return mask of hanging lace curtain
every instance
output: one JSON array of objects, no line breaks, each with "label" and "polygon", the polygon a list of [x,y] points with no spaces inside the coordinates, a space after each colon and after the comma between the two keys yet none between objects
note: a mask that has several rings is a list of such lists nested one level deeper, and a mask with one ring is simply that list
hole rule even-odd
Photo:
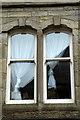
[{"label": "hanging lace curtain", "polygon": [[[50,33],[52,34],[48,34],[46,37],[46,58],[52,58],[61,57],[63,54],[65,50],[69,45],[69,35],[64,33]],[[47,65],[49,65],[50,68],[48,72],[49,79],[48,80],[48,88],[56,88],[56,81],[54,77],[54,73],[53,70],[57,64],[59,62],[57,61],[49,61],[48,60]]]},{"label": "hanging lace curtain", "polygon": [[[21,87],[23,87],[33,80],[34,76],[34,63],[26,62],[15,62],[11,64],[12,76],[12,88],[13,90],[12,95],[12,99],[21,99],[21,95],[18,88]],[[30,34],[19,34],[12,36],[11,45],[11,59],[29,59],[34,58],[34,36]]]}]

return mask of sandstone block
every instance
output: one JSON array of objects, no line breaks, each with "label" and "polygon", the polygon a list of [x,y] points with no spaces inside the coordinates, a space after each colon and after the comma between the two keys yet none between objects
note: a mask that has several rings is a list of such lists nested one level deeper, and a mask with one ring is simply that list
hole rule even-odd
[{"label": "sandstone block", "polygon": [[26,17],[24,16],[30,17],[31,16],[31,12],[9,12],[8,15],[8,17]]},{"label": "sandstone block", "polygon": [[6,59],[3,59],[2,62],[2,71],[5,73],[7,73],[7,63]]},{"label": "sandstone block", "polygon": [[45,11],[35,11],[37,12],[32,12],[32,16],[47,16],[47,12]]},{"label": "sandstone block", "polygon": [[2,72],[0,72],[0,88],[2,88]]},{"label": "sandstone block", "polygon": [[7,16],[8,18],[8,13],[6,12],[2,12],[0,15],[0,17],[2,17],[6,19]]},{"label": "sandstone block", "polygon": [[2,31],[2,23],[0,26],[0,34]]},{"label": "sandstone block", "polygon": [[74,28],[78,28],[78,22],[77,21],[75,22],[71,20],[63,19],[61,19],[61,24],[67,25],[67,27]]},{"label": "sandstone block", "polygon": [[[2,86],[4,89],[5,91],[6,87],[7,74],[6,73],[2,73]],[[4,94],[5,94],[5,92],[4,90]]]},{"label": "sandstone block", "polygon": [[[79,34],[79,32],[78,27],[77,29],[73,29],[73,34],[76,36],[80,35]],[[78,39],[78,38],[77,37],[77,39]]]},{"label": "sandstone block", "polygon": [[80,86],[76,87],[76,97],[77,101],[80,101]]},{"label": "sandstone block", "polygon": [[2,57],[2,44],[0,42],[0,60]]},{"label": "sandstone block", "polygon": [[18,20],[17,20],[15,21],[14,21],[7,23],[2,26],[2,30],[5,31],[7,31],[11,29],[15,26],[18,26]]},{"label": "sandstone block", "polygon": [[54,17],[54,25],[60,25],[61,24],[60,17]]},{"label": "sandstone block", "polygon": [[8,55],[8,46],[3,44],[2,51],[2,55],[3,59],[7,59]]},{"label": "sandstone block", "polygon": [[2,33],[2,43],[6,45],[8,44],[8,34],[6,33]]},{"label": "sandstone block", "polygon": [[2,88],[0,88],[0,106],[2,103]]},{"label": "sandstone block", "polygon": [[2,43],[2,34],[0,34],[0,43]]},{"label": "sandstone block", "polygon": [[25,26],[26,24],[26,19],[24,18],[19,18],[19,26]]},{"label": "sandstone block", "polygon": [[2,18],[2,23],[3,25],[8,23],[11,22],[16,21],[17,20],[17,16],[16,18],[12,18],[6,17],[7,18]]},{"label": "sandstone block", "polygon": [[2,59],[0,59],[0,72],[2,72]]},{"label": "sandstone block", "polygon": [[74,16],[75,15],[75,11],[74,10],[72,11],[60,10],[55,9],[57,10],[53,11],[55,10],[51,11],[48,11],[48,15],[52,16],[50,15],[57,16],[68,16],[73,15]]}]

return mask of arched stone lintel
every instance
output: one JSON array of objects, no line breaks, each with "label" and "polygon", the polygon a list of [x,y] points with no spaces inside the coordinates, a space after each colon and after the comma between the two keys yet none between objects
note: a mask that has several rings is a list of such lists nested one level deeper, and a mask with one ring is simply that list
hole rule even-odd
[{"label": "arched stone lintel", "polygon": [[[35,29],[36,29],[36,30],[40,28],[43,29],[47,28],[48,26],[54,24],[52,25],[56,26],[56,23],[53,21],[55,21],[54,17],[53,19],[49,19],[44,22],[41,23],[41,25],[38,21],[34,21],[30,20],[32,21],[26,20],[26,21],[24,25],[25,26],[26,25],[30,26]],[[78,28],[78,22],[77,21],[75,22],[71,20],[65,19],[59,19],[59,23],[57,24],[62,25],[64,25],[72,29],[74,29]],[[2,31],[6,31],[6,32],[14,28],[15,27],[20,25],[21,27],[20,22],[19,20],[14,20],[16,21],[9,22],[5,24],[3,24],[2,29]],[[22,20],[21,21],[22,23]]]},{"label": "arched stone lintel", "polygon": [[9,22],[5,24],[2,25],[2,32],[6,32],[13,28],[14,26],[18,26],[18,20],[10,22]]},{"label": "arched stone lintel", "polygon": [[48,26],[53,24],[55,26],[60,25],[64,25],[69,28],[74,29],[78,28],[78,22],[76,20],[76,22],[72,20],[59,18],[59,20],[58,24],[56,23],[55,22],[56,18],[52,18],[54,19],[49,19],[43,23],[42,24],[41,26],[43,30],[44,29],[48,27]]},{"label": "arched stone lintel", "polygon": [[66,19],[61,19],[61,24],[65,25],[70,28],[73,29],[78,28],[78,22],[76,20],[76,22],[72,20]]},{"label": "arched stone lintel", "polygon": [[25,21],[25,25],[22,21],[22,19],[18,19],[20,20],[17,20],[10,22],[7,23],[2,25],[2,29],[1,32],[7,32],[11,30],[16,27],[20,27],[23,26],[21,27],[30,26],[34,29],[38,29],[39,28],[39,24],[37,23],[35,22],[37,21],[31,21],[27,20],[29,21],[25,20],[27,21],[23,20]]}]

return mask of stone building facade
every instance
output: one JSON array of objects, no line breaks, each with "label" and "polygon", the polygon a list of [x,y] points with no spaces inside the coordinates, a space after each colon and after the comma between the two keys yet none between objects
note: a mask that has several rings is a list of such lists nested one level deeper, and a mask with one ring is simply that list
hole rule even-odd
[{"label": "stone building facade", "polygon": [[[61,4],[61,3],[56,4],[50,3],[44,3],[40,4],[36,3],[10,3],[6,2],[8,3],[2,3],[2,10],[0,14],[0,20],[1,29],[0,38],[0,104],[2,109],[0,114],[2,114],[2,118],[3,120],[16,119],[20,119],[24,118],[29,119],[43,119],[48,118],[46,119],[52,118],[50,119],[59,118],[78,118],[80,119],[80,73],[80,35],[79,37],[80,29],[80,24],[79,26],[80,18],[80,9],[79,2],[69,3],[64,4],[66,3]],[[73,68],[74,84],[74,93],[75,99],[73,103],[51,103],[45,104],[42,99],[43,91],[43,83],[39,81],[41,81],[43,77],[43,72],[41,69],[43,64],[42,62],[43,56],[40,55],[42,55],[43,45],[42,40],[43,42],[43,38],[44,30],[45,32],[47,28],[48,30],[50,26],[51,30],[52,28],[65,31],[68,29],[70,29],[72,33],[72,37],[73,55],[73,62],[74,70]],[[37,75],[37,85],[38,89],[37,94],[37,102],[34,104],[6,104],[6,90],[7,74],[7,70],[8,50],[8,44],[9,34],[14,31],[22,30],[23,31],[27,30],[27,28],[32,29],[36,31],[38,42],[37,40],[38,47],[37,58],[38,62],[37,69],[38,70]],[[38,72],[41,71],[40,73]]]}]

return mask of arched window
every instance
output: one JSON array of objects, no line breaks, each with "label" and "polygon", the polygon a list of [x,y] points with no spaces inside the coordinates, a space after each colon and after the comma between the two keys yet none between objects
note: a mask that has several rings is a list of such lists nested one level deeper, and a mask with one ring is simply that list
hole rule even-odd
[{"label": "arched window", "polygon": [[29,33],[25,32],[27,33],[19,33],[10,35],[8,43],[8,74],[6,75],[8,75],[7,79],[8,77],[7,84],[7,97],[6,101],[8,104],[8,102],[12,104],[15,103],[13,104],[20,103],[36,103],[36,34],[31,33],[27,32]]},{"label": "arched window", "polygon": [[67,33],[61,32],[51,32],[50,34],[50,32],[44,35],[44,60],[43,64],[45,73],[44,76],[44,93],[43,91],[44,95],[44,102],[47,103],[69,103],[74,102],[74,86],[73,69],[73,63],[72,46],[72,35]]}]

